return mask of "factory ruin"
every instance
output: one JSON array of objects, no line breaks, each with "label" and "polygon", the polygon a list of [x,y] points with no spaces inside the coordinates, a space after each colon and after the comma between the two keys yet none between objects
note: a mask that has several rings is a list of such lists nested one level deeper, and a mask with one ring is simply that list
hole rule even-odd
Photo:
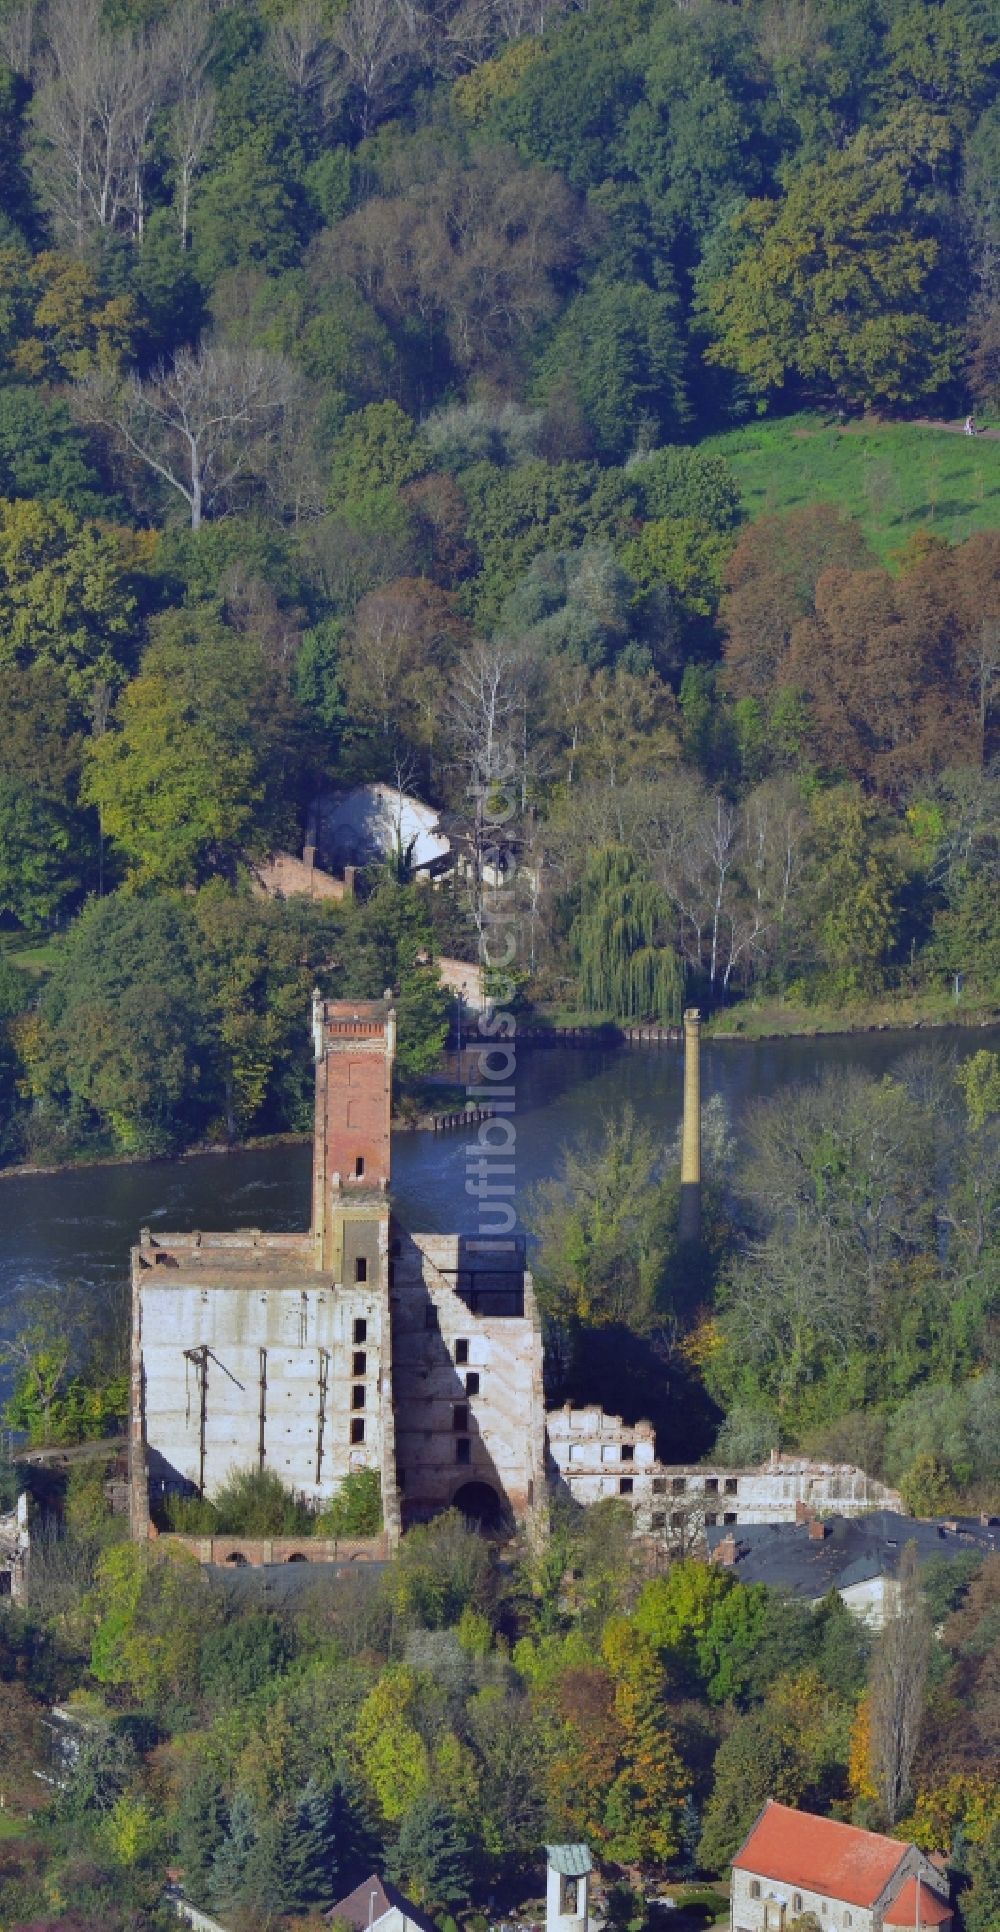
[{"label": "factory ruin", "polygon": [[[318,1505],[331,1500],[349,1472],[372,1468],[380,1475],[386,1544],[391,1549],[404,1529],[452,1506],[481,1521],[509,1519],[528,1529],[544,1529],[546,1500],[559,1487],[583,1504],[615,1495],[631,1502],[638,1532],[679,1550],[694,1546],[713,1523],[794,1521],[797,1507],[851,1514],[900,1504],[897,1495],[853,1468],[775,1457],[758,1471],[661,1465],[650,1423],[627,1424],[597,1408],[544,1410],[542,1333],[522,1239],[414,1233],[395,1220],[391,1197],[391,1125],[395,1016],[389,1001],[327,1001],[315,996],[312,1015],[316,1084],[311,1226],[301,1233],[143,1233],[133,1252],[129,1487],[132,1534],[151,1535],[152,1508],[173,1494],[213,1496],[236,1470],[269,1469],[299,1496]],[[684,1217],[697,1230],[700,1157],[697,1013],[685,1015]]]}]

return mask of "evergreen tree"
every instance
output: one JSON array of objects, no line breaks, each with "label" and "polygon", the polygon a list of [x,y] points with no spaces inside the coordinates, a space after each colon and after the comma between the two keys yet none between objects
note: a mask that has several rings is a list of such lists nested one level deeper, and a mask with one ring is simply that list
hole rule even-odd
[{"label": "evergreen tree", "polygon": [[226,1817],[219,1780],[211,1769],[204,1769],[183,1790],[177,1818],[177,1858],[182,1868],[185,1894],[196,1904],[206,1905],[213,1894],[215,1860],[226,1835]]},{"label": "evergreen tree", "polygon": [[983,1842],[969,1851],[967,1861],[971,1884],[962,1901],[963,1921],[967,1932],[992,1932],[1000,1922],[1000,1830],[995,1826]]},{"label": "evergreen tree", "polygon": [[220,1844],[212,1864],[210,1886],[213,1905],[223,1911],[240,1905],[246,1893],[251,1863],[259,1838],[258,1826],[251,1800],[245,1792],[237,1790],[229,1807],[226,1835]]},{"label": "evergreen tree", "polygon": [[386,1874],[392,1881],[399,1884],[415,1902],[425,1907],[453,1907],[467,1901],[469,1894],[469,1845],[454,1814],[430,1793],[417,1799],[403,1818],[398,1839],[386,1856]]},{"label": "evergreen tree", "polygon": [[315,1906],[328,1906],[334,1902],[340,1891],[341,1862],[334,1840],[337,1808],[333,1797],[314,1780],[310,1780],[287,1816],[282,1836],[285,1889],[283,1909],[287,1911],[304,1911]]}]

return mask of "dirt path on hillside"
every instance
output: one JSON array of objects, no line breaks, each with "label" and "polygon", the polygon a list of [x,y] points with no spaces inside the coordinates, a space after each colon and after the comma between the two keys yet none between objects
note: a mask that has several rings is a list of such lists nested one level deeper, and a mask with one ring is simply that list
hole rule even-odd
[{"label": "dirt path on hillside", "polygon": [[[913,419],[913,426],[937,430],[956,435],[964,435],[964,420],[954,422],[937,419]],[[975,437],[968,440],[1000,440],[1000,428],[981,428],[976,431]]]}]

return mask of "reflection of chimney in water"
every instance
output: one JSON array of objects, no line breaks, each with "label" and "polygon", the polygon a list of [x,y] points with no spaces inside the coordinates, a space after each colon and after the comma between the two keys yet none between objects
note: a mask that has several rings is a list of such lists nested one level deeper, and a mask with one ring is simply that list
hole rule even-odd
[{"label": "reflection of chimney in water", "polygon": [[700,1085],[700,1013],[698,1009],[687,1009],[684,1014],[684,1084],[681,1167],[680,1234],[682,1241],[699,1240],[701,1227],[701,1108]]}]

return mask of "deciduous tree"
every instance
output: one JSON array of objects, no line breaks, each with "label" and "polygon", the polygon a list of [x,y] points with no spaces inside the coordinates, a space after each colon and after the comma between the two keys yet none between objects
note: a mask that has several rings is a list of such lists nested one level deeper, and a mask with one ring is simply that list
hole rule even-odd
[{"label": "deciduous tree", "polygon": [[192,529],[199,529],[203,518],[231,503],[238,486],[265,473],[294,388],[290,369],[281,359],[262,351],[232,349],[223,344],[209,343],[195,351],[181,350],[146,383],[134,377],[121,387],[100,376],[88,378],[77,391],[77,402],[84,420],[106,425],[123,447],[187,502]]},{"label": "deciduous tree", "polygon": [[790,181],[783,201],[752,200],[732,223],[742,247],[731,275],[710,285],[707,297],[717,336],[709,358],[737,370],[757,392],[772,393],[797,380],[805,392],[857,402],[905,403],[942,386],[957,369],[961,342],[948,309],[942,220],[933,195],[934,173],[947,159],[948,131],[918,103],[910,103],[877,127],[865,127],[845,147],[801,168]]},{"label": "deciduous tree", "polygon": [[920,1594],[919,1561],[915,1544],[907,1544],[900,1559],[895,1593],[890,1597],[883,1626],[874,1646],[870,1683],[871,1763],[882,1806],[891,1827],[898,1821],[909,1793],[911,1772],[918,1743],[929,1654],[930,1634],[927,1613]]},{"label": "deciduous tree", "polygon": [[654,1324],[667,1261],[673,1245],[665,1190],[656,1177],[657,1151],[653,1140],[638,1127],[629,1109],[618,1122],[606,1122],[602,1140],[564,1149],[558,1179],[540,1184],[531,1215],[538,1240],[537,1279],[540,1305],[550,1318],[565,1324],[581,1323],[596,1326],[621,1323],[639,1333]]},{"label": "deciduous tree", "polygon": [[[340,223],[324,240],[322,252],[327,263],[349,277],[391,324],[415,317],[444,331],[452,358],[459,369],[501,367],[528,334],[557,311],[559,278],[579,259],[582,217],[575,198],[559,176],[520,164],[506,148],[487,145],[463,168],[440,157],[419,185],[419,193],[375,202]],[[362,0],[364,5],[388,5],[390,0]]]},{"label": "deciduous tree", "polygon": [[136,599],[131,576],[137,556],[129,544],[128,535],[79,518],[59,503],[20,500],[0,503],[0,663],[10,667],[39,665],[56,671],[75,704],[85,706],[99,685],[120,683],[124,661],[135,633]]},{"label": "deciduous tree", "polygon": [[57,225],[79,251],[93,234],[122,228],[141,240],[145,216],[145,183],[151,125],[168,83],[164,42],[142,26],[113,32],[105,26],[98,0],[58,0],[46,19],[46,51],[31,110],[39,143],[36,175]]},{"label": "deciduous tree", "polygon": [[123,692],[113,729],[89,747],[85,795],[101,812],[104,830],[123,855],[134,884],[188,885],[221,871],[232,877],[237,860],[267,848],[262,809],[266,794],[267,681],[261,659],[235,633],[206,613],[176,612],[157,620],[139,674]]}]

